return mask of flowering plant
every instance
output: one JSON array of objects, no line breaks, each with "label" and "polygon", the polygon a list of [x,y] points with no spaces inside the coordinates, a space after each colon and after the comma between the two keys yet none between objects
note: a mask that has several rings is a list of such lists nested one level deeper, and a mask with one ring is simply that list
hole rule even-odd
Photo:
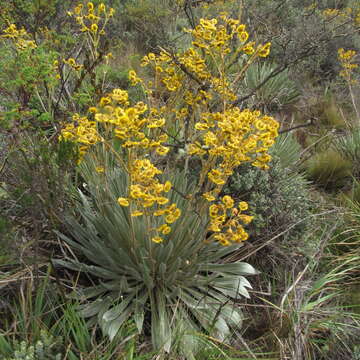
[{"label": "flowering plant", "polygon": [[[172,156],[183,152],[185,172],[191,158],[195,157],[201,165],[201,170],[193,193],[183,194],[195,211],[203,214],[206,209],[209,216],[208,240],[214,239],[225,245],[246,240],[248,236],[243,226],[251,221],[251,217],[243,213],[249,206],[243,202],[236,204],[230,195],[221,196],[221,190],[234,169],[244,162],[251,162],[254,166],[266,168],[271,157],[266,153],[277,135],[278,123],[271,117],[261,115],[259,111],[243,110],[234,104],[237,98],[236,91],[239,81],[243,78],[247,68],[259,57],[266,57],[269,53],[270,43],[256,46],[254,41],[249,41],[245,25],[222,14],[220,19],[202,20],[194,30],[186,30],[193,37],[192,46],[183,52],[175,53],[169,50],[161,49],[158,54],[150,53],[142,59],[142,66],[150,68],[152,79],[147,80],[138,76],[135,71],[129,71],[129,79],[134,86],[141,86],[146,96],[145,100],[132,104],[127,91],[117,88],[106,96],[102,97],[96,107],[90,107],[88,116],[73,115],[73,121],[65,126],[60,139],[79,143],[82,157],[92,145],[103,142],[111,151],[115,141],[122,147],[117,158],[129,177],[129,189],[117,199],[120,206],[129,207],[132,217],[147,217],[164,219],[160,227],[148,229],[153,242],[160,243],[171,230],[171,226],[181,215],[180,209],[166,197],[170,190],[177,191],[169,181],[161,182],[158,176],[170,167]],[[244,64],[240,71],[234,71],[234,65],[240,59]]]},{"label": "flowering plant", "polygon": [[[168,351],[178,345],[188,355],[195,351],[199,344],[195,335],[204,332],[221,341],[228,340],[232,329],[237,329],[241,327],[243,315],[240,308],[232,303],[229,299],[235,300],[242,296],[249,297],[248,289],[251,285],[245,276],[257,274],[252,266],[244,262],[227,260],[238,246],[221,246],[215,241],[204,246],[203,242],[206,232],[206,221],[193,211],[186,200],[177,192],[169,191],[169,201],[176,204],[183,214],[171,226],[171,232],[162,235],[166,240],[159,243],[150,240],[149,227],[161,228],[161,222],[155,218],[131,216],[127,207],[121,206],[117,203],[118,195],[127,191],[130,179],[124,170],[116,165],[117,161],[114,155],[102,148],[87,156],[79,166],[81,175],[86,183],[86,195],[80,191],[77,211],[80,217],[69,216],[66,222],[68,230],[67,235],[58,234],[80,257],[69,256],[56,261],[57,265],[87,274],[94,280],[93,284],[85,287],[77,286],[74,297],[81,301],[80,314],[88,319],[88,325],[99,324],[105,334],[114,339],[120,329],[130,322],[134,323],[139,334],[150,333],[154,349]],[[179,191],[185,193],[194,190],[194,184],[187,184],[183,179],[183,171],[178,170],[169,175],[168,179]],[[106,171],[99,174],[95,171],[100,158]]]},{"label": "flowering plant", "polygon": [[[59,140],[73,142],[79,145],[79,168],[87,186],[87,195],[80,192],[79,211],[83,221],[70,217],[68,224],[73,240],[64,235],[59,235],[95,265],[88,265],[76,259],[57,262],[62,265],[94,275],[103,280],[80,293],[86,300],[98,298],[83,306],[83,315],[99,322],[106,334],[113,338],[128,319],[133,319],[141,333],[147,313],[151,313],[152,340],[155,348],[169,350],[174,341],[173,333],[181,332],[183,341],[189,342],[189,332],[204,330],[221,340],[225,339],[232,327],[240,326],[241,310],[228,304],[230,299],[236,299],[239,295],[248,296],[246,288],[251,286],[243,276],[257,273],[250,265],[239,262],[227,263],[227,258],[248,236],[244,228],[253,218],[245,213],[249,207],[246,202],[236,202],[231,196],[222,194],[222,189],[237,166],[246,161],[260,168],[267,168],[270,157],[267,152],[277,135],[278,124],[274,119],[259,112],[240,108],[236,104],[238,86],[248,67],[259,57],[267,57],[271,44],[259,45],[249,40],[245,25],[223,13],[219,19],[201,19],[199,25],[192,30],[186,30],[192,38],[192,46],[184,51],[177,52],[167,49],[145,55],[141,64],[148,72],[148,76],[140,76],[133,70],[128,73],[131,84],[143,88],[144,101],[133,102],[125,89],[114,89],[88,110],[88,115],[74,114],[71,122],[63,127]],[[192,161],[201,166],[194,182],[189,176]],[[191,349],[190,343],[182,348]]]}]

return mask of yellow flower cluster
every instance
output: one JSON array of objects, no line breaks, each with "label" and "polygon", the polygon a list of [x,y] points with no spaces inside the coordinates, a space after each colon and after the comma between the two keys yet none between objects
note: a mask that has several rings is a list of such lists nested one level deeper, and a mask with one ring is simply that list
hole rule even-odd
[{"label": "yellow flower cluster", "polygon": [[209,208],[210,224],[208,230],[215,233],[214,238],[219,241],[219,243],[225,246],[229,245],[234,242],[238,243],[248,239],[248,235],[243,226],[250,223],[254,217],[241,213],[249,208],[247,202],[241,202],[238,204],[238,208],[234,207],[234,201],[232,197],[228,195],[222,196],[221,202],[216,204],[212,204]]},{"label": "yellow flower cluster", "polygon": [[354,69],[358,68],[358,64],[353,63],[357,54],[356,51],[352,50],[345,51],[342,47],[338,51],[338,58],[341,64],[342,68],[340,72],[340,76],[341,76],[347,81],[352,83],[356,83],[356,80],[352,79],[352,74],[354,70]]},{"label": "yellow flower cluster", "polygon": [[213,97],[210,91],[199,90],[198,92],[194,94],[194,93],[190,91],[186,91],[184,97],[185,102],[189,105],[193,106],[194,105],[201,104],[206,105],[210,99],[211,100]]},{"label": "yellow flower cluster", "polygon": [[88,2],[86,6],[80,3],[75,7],[73,12],[68,11],[67,15],[75,17],[76,21],[81,27],[81,32],[87,32],[90,36],[94,43],[97,43],[100,35],[105,35],[105,28],[109,19],[114,15],[114,9],[112,8],[107,9],[106,5],[104,3],[100,3],[96,8],[92,2]]},{"label": "yellow flower cluster", "polygon": [[[196,141],[190,144],[188,148],[188,154],[200,156],[204,172],[201,182],[205,181],[205,174],[213,185],[203,196],[207,201],[212,202],[216,201],[218,195],[227,181],[228,177],[232,175],[235,168],[245,161],[251,161],[254,166],[266,169],[271,158],[267,153],[269,147],[273,145],[275,138],[278,134],[279,122],[268,116],[260,116],[260,111],[241,110],[233,106],[221,113],[203,113],[202,119],[195,124],[195,128],[199,133]],[[251,219],[246,215],[240,214],[239,209],[233,208],[234,202],[230,197],[223,197],[223,205],[210,205],[211,226],[209,230],[221,232],[214,237],[224,245],[231,241],[237,241],[246,240],[247,235],[239,222],[248,223]],[[225,207],[233,215],[229,218],[226,214]],[[243,206],[240,210],[245,210]]]},{"label": "yellow flower cluster", "polygon": [[93,107],[89,108],[89,112],[93,114],[95,121],[89,121],[87,117],[79,117],[78,113],[73,116],[73,123],[67,124],[62,131],[60,140],[70,140],[81,144],[90,145],[100,141],[102,138],[97,131],[97,124],[103,124],[108,126],[107,130],[111,130],[113,135],[120,140],[122,148],[133,148],[144,149],[147,151],[153,151],[162,156],[167,154],[169,148],[163,145],[168,139],[168,135],[161,133],[161,129],[165,124],[165,118],[163,118],[157,109],[151,108],[148,112],[148,106],[142,102],[138,102],[134,106],[130,106],[127,90],[115,89],[107,96],[101,98],[98,107]]},{"label": "yellow flower cluster", "polygon": [[206,54],[216,53],[221,54],[227,54],[231,52],[231,43],[235,37],[240,41],[240,45],[237,50],[237,52],[243,52],[249,55],[256,53],[259,57],[265,57],[269,55],[271,43],[263,45],[259,45],[254,49],[255,42],[247,42],[249,35],[244,24],[240,24],[239,20],[228,18],[224,12],[220,17],[224,24],[219,24],[217,19],[201,19],[200,24],[195,27],[195,29],[185,29],[185,31],[191,33],[194,39],[192,43],[194,47],[204,49]]},{"label": "yellow flower cluster", "polygon": [[[163,183],[159,180],[162,170],[154,165],[151,159],[165,155],[170,151],[167,142],[175,141],[180,147],[179,153],[187,159],[192,156],[198,156],[202,166],[196,191],[184,196],[201,212],[209,213],[209,223],[210,239],[215,239],[223,245],[246,240],[248,236],[243,227],[253,218],[243,213],[248,207],[247,202],[236,203],[229,195],[219,198],[223,187],[236,168],[245,161],[266,169],[271,158],[267,152],[278,133],[278,124],[273,118],[261,115],[258,111],[242,110],[232,103],[237,99],[235,84],[255,59],[269,55],[270,43],[256,46],[255,42],[249,42],[246,27],[237,20],[222,15],[219,19],[202,19],[194,30],[187,30],[193,37],[193,47],[175,54],[162,49],[159,54],[150,53],[143,57],[141,66],[153,68],[154,80],[146,82],[132,70],[128,74],[132,85],[141,84],[147,96],[147,103],[141,102],[131,105],[127,90],[115,89],[109,94],[101,98],[97,106],[88,109],[95,122],[89,122],[89,134],[82,128],[76,129],[86,121],[77,119],[78,124],[65,126],[62,137],[80,143],[84,152],[84,146],[106,139],[117,138],[122,148],[126,150],[128,157],[120,160],[129,174],[130,184],[127,195],[118,199],[120,206],[129,206],[132,216],[152,216],[157,224],[152,230],[152,241],[159,242],[172,230],[170,225],[182,215],[176,204],[170,204],[166,194],[173,187],[169,181]],[[228,74],[228,65],[241,54],[245,61],[245,66],[238,73]],[[195,194],[202,194],[206,200],[195,204],[198,199]]]},{"label": "yellow flower cluster", "polygon": [[[165,119],[161,117],[157,109],[149,109],[143,102],[138,102],[134,106],[130,106],[128,94],[125,90],[115,89],[107,96],[101,98],[98,107],[89,107],[89,112],[93,114],[95,121],[89,121],[87,117],[80,117],[76,113],[73,117],[73,123],[66,125],[61,134],[60,140],[69,140],[80,144],[80,155],[83,156],[89,146],[103,140],[97,129],[104,125],[107,131],[111,130],[115,137],[119,139],[123,148],[139,150],[143,149],[147,152],[154,150],[158,155],[165,155],[169,149],[162,144],[169,138],[158,130],[165,125]],[[132,203],[136,209],[130,214],[134,216],[150,215],[163,217],[166,223],[153,230],[157,234],[153,237],[153,241],[158,242],[162,241],[161,234],[166,235],[171,231],[170,224],[177,220],[181,213],[175,204],[168,205],[169,199],[163,195],[170,191],[172,186],[168,180],[164,185],[155,177],[163,172],[156,168],[149,159],[141,159],[138,152],[136,158],[127,167],[131,183],[128,199],[122,197],[117,200],[121,206],[128,206]]]},{"label": "yellow flower cluster", "polygon": [[[146,66],[150,65],[154,68],[156,75],[169,91],[175,92],[181,88],[185,78],[184,69],[189,73],[194,75],[198,80],[206,83],[221,95],[225,96],[228,100],[232,101],[236,99],[236,95],[230,90],[230,82],[224,78],[224,69],[218,68],[218,76],[214,76],[208,66],[206,58],[203,54],[210,55],[214,58],[224,58],[231,50],[231,45],[236,38],[240,43],[235,53],[243,52],[248,55],[252,55],[252,61],[257,57],[265,57],[269,55],[271,44],[269,43],[255,47],[255,41],[247,42],[249,35],[244,24],[240,24],[239,20],[231,19],[224,15],[221,18],[224,23],[218,24],[218,19],[201,19],[199,24],[194,30],[188,29],[184,30],[193,36],[192,46],[187,50],[174,56],[162,50],[158,56],[151,52],[142,59],[141,66]],[[204,97],[205,93],[203,89],[203,94],[198,94],[194,96],[187,94],[187,104],[192,105],[205,101],[209,99],[210,95]],[[139,79],[134,75],[129,77],[133,84],[138,83]]]},{"label": "yellow flower cluster", "polygon": [[184,78],[183,74],[180,72],[171,56],[164,51],[161,51],[157,57],[154,53],[149,53],[148,55],[144,56],[141,62],[141,66],[143,67],[151,65],[155,71],[157,77],[161,77],[161,83],[166,86],[167,90],[173,92],[177,91],[182,85],[182,82]]},{"label": "yellow flower cluster", "polygon": [[338,19],[342,21],[349,21],[355,25],[356,27],[360,26],[360,6],[358,5],[356,6],[350,7],[346,7],[342,9],[329,8],[324,10],[322,13],[325,18],[332,19]]},{"label": "yellow flower cluster", "polygon": [[142,102],[138,102],[134,106],[130,106],[128,99],[128,93],[124,90],[118,89],[114,89],[112,93],[100,99],[99,109],[94,108],[95,116],[95,120],[99,123],[106,123],[112,125],[114,130],[114,134],[118,139],[122,140],[122,147],[127,148],[140,148],[152,151],[153,150],[159,155],[165,155],[170,149],[162,144],[168,140],[168,135],[161,133],[161,129],[165,124],[165,119],[161,115],[156,108],[148,110],[148,106]]},{"label": "yellow flower cluster", "polygon": [[[224,14],[220,17],[223,23],[219,24],[217,19],[201,19],[199,25],[194,29],[185,29],[185,31],[191,34],[193,38],[192,44],[193,46],[184,52],[176,54],[175,59],[163,51],[158,58],[152,53],[153,62],[156,69],[160,69],[165,75],[162,79],[162,83],[166,85],[167,89],[171,91],[175,91],[179,89],[183,82],[184,76],[183,72],[179,71],[179,66],[185,68],[189,73],[194,74],[199,81],[203,81],[210,88],[231,102],[237,98],[230,87],[230,82],[225,77],[225,69],[217,63],[217,68],[218,76],[215,76],[209,68],[204,54],[209,55],[217,61],[221,58],[221,63],[224,63],[224,57],[231,52],[231,45],[236,39],[240,43],[234,54],[242,52],[251,56],[250,63],[257,57],[265,57],[269,55],[271,44],[259,45],[256,47],[254,41],[248,41],[249,35],[244,24],[240,24],[239,20],[229,18]],[[192,105],[211,99],[211,95],[206,95],[204,100],[205,91],[201,90],[204,94],[198,94],[194,96],[187,95],[187,104]],[[152,61],[149,55],[143,59],[143,66],[147,65]]]},{"label": "yellow flower cluster", "polygon": [[76,71],[80,71],[83,67],[83,65],[77,63],[75,59],[74,58],[70,58],[66,60],[64,58],[63,62],[68,65],[74,70]]},{"label": "yellow flower cluster", "polygon": [[97,133],[96,121],[91,121],[86,117],[80,117],[79,114],[74,114],[72,117],[73,122],[68,124],[62,129],[61,134],[59,138],[60,141],[70,141],[79,144],[79,163],[90,146],[95,144],[102,140],[101,136]]},{"label": "yellow flower cluster", "polygon": [[156,232],[155,236],[152,237],[152,240],[157,243],[164,240],[158,235],[162,234],[165,235],[170,233],[171,229],[169,225],[175,222],[180,217],[181,213],[180,209],[178,209],[175,203],[168,205],[169,199],[163,195],[171,190],[172,184],[167,180],[164,185],[155,177],[163,172],[158,169],[147,159],[137,159],[130,165],[129,172],[132,185],[130,185],[129,194],[128,198],[119,197],[118,202],[121,206],[129,206],[132,202],[136,206],[136,210],[131,212],[131,216],[152,215],[156,217],[164,216],[165,223],[156,228],[151,230]]},{"label": "yellow flower cluster", "polygon": [[138,83],[142,83],[142,79],[138,77],[138,76],[134,70],[130,70],[128,74],[128,77],[130,81],[130,84],[133,86],[137,85]]},{"label": "yellow flower cluster", "polygon": [[341,17],[349,17],[352,13],[352,8],[348,7],[345,8],[340,10],[341,9],[330,8],[326,9],[323,11],[323,15],[328,18]]},{"label": "yellow flower cluster", "polygon": [[11,24],[4,30],[4,34],[0,36],[2,37],[0,38],[8,38],[13,40],[18,51],[29,49],[35,49],[37,46],[35,42],[36,41],[31,40],[29,35],[24,28],[18,30],[15,24]]},{"label": "yellow flower cluster", "polygon": [[260,111],[241,110],[235,106],[221,113],[203,113],[201,121],[195,123],[195,129],[200,132],[197,141],[189,145],[188,152],[191,155],[197,155],[201,157],[206,157],[206,161],[212,161],[215,157],[221,159],[221,161],[216,169],[214,167],[208,175],[213,184],[222,185],[226,182],[228,176],[232,174],[234,168],[238,166],[243,162],[252,160],[254,165],[263,168],[267,168],[266,164],[270,159],[270,155],[265,155],[270,146],[272,146],[275,138],[278,134],[278,122],[269,116],[260,116]]},{"label": "yellow flower cluster", "polygon": [[197,75],[199,79],[204,80],[208,80],[212,77],[210,72],[207,67],[206,62],[202,55],[193,48],[190,48],[182,54],[179,58],[180,63],[181,63],[188,69],[193,73]]},{"label": "yellow flower cluster", "polygon": [[[193,36],[192,47],[180,53],[172,54],[164,50],[158,55],[150,53],[142,59],[142,66],[150,66],[154,69],[155,85],[160,82],[170,92],[183,92],[183,101],[179,109],[173,108],[177,120],[184,123],[191,121],[191,141],[187,141],[187,155],[201,157],[202,167],[198,187],[207,189],[203,195],[208,202],[213,203],[210,207],[210,230],[216,233],[213,237],[224,245],[245,240],[247,235],[242,225],[251,221],[251,217],[243,214],[234,206],[234,201],[226,197],[222,200],[228,203],[216,204],[217,199],[229,176],[233,174],[234,169],[246,160],[257,166],[266,169],[271,158],[267,153],[278,133],[278,123],[271,117],[261,116],[260,112],[240,109],[231,104],[238,98],[233,88],[234,80],[226,72],[226,63],[241,53],[249,56],[245,68],[249,66],[257,57],[265,57],[269,55],[271,44],[256,45],[254,41],[249,41],[249,35],[245,27],[239,20],[228,18],[226,14],[222,14],[219,19],[201,19],[196,28],[184,30]],[[221,112],[209,111],[209,104],[213,101],[219,101],[223,108]],[[219,216],[214,216],[214,208],[218,212]],[[236,49],[232,50],[234,43],[238,45]]]}]

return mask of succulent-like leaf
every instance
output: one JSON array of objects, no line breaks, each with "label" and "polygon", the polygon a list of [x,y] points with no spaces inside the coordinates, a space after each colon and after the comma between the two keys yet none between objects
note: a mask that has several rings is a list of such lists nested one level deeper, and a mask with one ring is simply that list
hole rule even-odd
[{"label": "succulent-like leaf", "polygon": [[254,269],[250,264],[243,262],[234,262],[236,263],[216,264],[209,264],[201,265],[200,268],[201,271],[208,271],[215,272],[223,274],[246,275],[256,275],[260,273]]}]

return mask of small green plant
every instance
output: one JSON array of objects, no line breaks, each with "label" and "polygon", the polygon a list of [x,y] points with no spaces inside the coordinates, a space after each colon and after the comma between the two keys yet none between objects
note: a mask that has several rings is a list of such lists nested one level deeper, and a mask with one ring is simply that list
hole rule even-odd
[{"label": "small green plant", "polygon": [[360,178],[360,128],[353,128],[344,134],[340,135],[336,137],[334,143],[335,147],[339,153],[341,153],[344,158],[352,163],[353,167],[353,172],[354,176],[358,179]]},{"label": "small green plant", "polygon": [[41,331],[40,335],[40,339],[34,344],[30,344],[25,341],[17,342],[15,341],[12,347],[4,338],[0,338],[0,345],[3,347],[13,348],[13,353],[10,357],[5,357],[4,360],[62,360],[64,355],[62,351],[63,344],[61,339],[55,339],[52,335],[48,334],[44,331]]},{"label": "small green plant", "polygon": [[323,99],[318,103],[320,114],[319,112],[319,117],[321,125],[325,127],[337,129],[341,129],[345,128],[346,124],[341,109],[336,100],[334,96],[331,91],[326,90]]},{"label": "small green plant", "polygon": [[338,151],[331,149],[316,154],[307,161],[305,165],[307,177],[320,187],[330,191],[344,187],[348,183],[352,173],[352,162],[346,159]]}]

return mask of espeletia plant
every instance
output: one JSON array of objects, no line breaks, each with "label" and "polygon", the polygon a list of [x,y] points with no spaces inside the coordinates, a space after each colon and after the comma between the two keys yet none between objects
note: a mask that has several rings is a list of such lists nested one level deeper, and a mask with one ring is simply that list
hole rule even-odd
[{"label": "espeletia plant", "polygon": [[[128,90],[114,89],[100,98],[96,105],[89,108],[87,114],[74,114],[71,121],[64,125],[61,131],[60,141],[76,143],[79,151],[79,175],[84,181],[84,188],[77,190],[76,212],[65,219],[67,231],[58,235],[72,250],[65,258],[57,261],[58,265],[86,274],[92,280],[76,288],[76,296],[82,301],[81,312],[90,325],[98,324],[111,339],[115,339],[122,327],[131,322],[143,336],[150,335],[154,349],[169,352],[176,342],[189,359],[197,344],[195,334],[201,333],[221,341],[228,341],[233,330],[239,330],[242,322],[241,308],[235,303],[240,296],[248,297],[250,284],[245,276],[256,274],[255,268],[246,263],[229,260],[229,256],[249,237],[245,227],[252,221],[246,201],[236,201],[230,194],[222,195],[222,189],[239,164],[248,163],[257,168],[267,168],[271,157],[268,152],[278,134],[279,124],[275,119],[260,112],[241,108],[236,105],[238,85],[249,66],[260,57],[265,58],[270,52],[271,43],[259,44],[249,40],[245,25],[223,14],[216,19],[201,19],[196,29],[188,29],[190,47],[176,54],[166,49],[144,56],[141,62],[147,75],[142,77],[133,70],[129,71],[130,84],[142,92],[144,100],[131,99]],[[237,56],[248,59],[246,66],[238,72],[232,65]],[[189,176],[193,159],[200,165],[198,175],[191,181]]]},{"label": "espeletia plant", "polygon": [[97,323],[111,339],[115,338],[118,331],[130,321],[136,324],[139,334],[150,333],[154,347],[168,351],[175,342],[188,352],[197,347],[195,334],[204,332],[221,341],[228,340],[232,330],[241,328],[243,319],[241,309],[233,302],[243,296],[249,297],[248,289],[252,287],[246,277],[258,273],[251,265],[243,262],[227,262],[227,256],[233,253],[241,244],[226,246],[206,239],[208,220],[190,208],[187,201],[177,192],[185,193],[194,190],[184,180],[184,174],[178,171],[169,179],[178,192],[173,191],[169,197],[170,203],[175,203],[184,215],[173,224],[171,232],[163,235],[164,239],[160,244],[150,240],[151,229],[161,227],[161,219],[154,217],[149,223],[138,217],[132,217],[128,207],[121,207],[116,200],[126,192],[129,184],[129,177],[124,171],[110,162],[106,165],[106,174],[97,174],[96,163],[89,158],[79,166],[87,190],[78,193],[77,211],[80,217],[70,216],[66,219],[68,234],[58,234],[75,251],[76,257],[69,256],[63,260],[58,260],[57,264],[86,274],[93,279],[93,285],[79,286],[74,296],[83,302],[79,309],[82,316],[88,319],[89,325]]}]

